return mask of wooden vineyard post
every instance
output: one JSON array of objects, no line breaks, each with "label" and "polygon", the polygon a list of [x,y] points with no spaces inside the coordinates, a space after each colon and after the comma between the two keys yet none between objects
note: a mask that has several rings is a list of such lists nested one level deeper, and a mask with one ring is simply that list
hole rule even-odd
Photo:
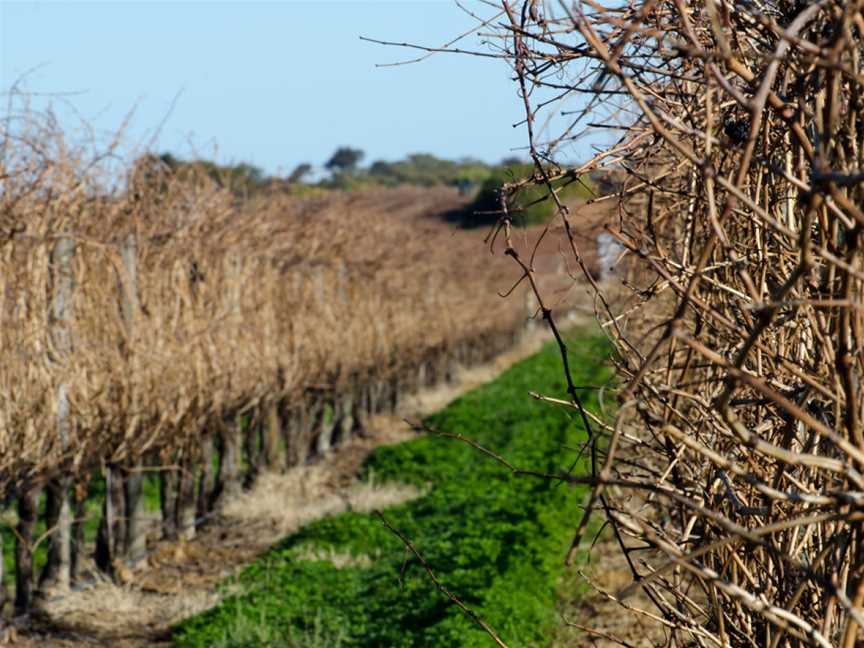
[{"label": "wooden vineyard post", "polygon": [[176,526],[179,537],[183,540],[191,540],[195,537],[196,499],[195,487],[196,488],[197,459],[193,447],[187,447],[183,452],[178,475],[177,492],[177,499],[175,511],[176,517]]},{"label": "wooden vineyard post", "polygon": [[240,464],[241,452],[241,416],[237,414],[232,422],[222,422],[220,432],[221,439],[219,471],[217,477],[217,486],[218,492],[217,507],[221,508],[227,500],[241,493],[242,489],[241,468]]},{"label": "wooden vineyard post", "polygon": [[[121,255],[123,268],[125,275],[121,283],[121,305],[128,343],[126,350],[133,379],[131,400],[133,412],[133,421],[138,408],[138,396],[134,380],[138,374],[136,353],[135,349],[136,321],[139,310],[139,292],[137,266],[138,251],[137,240],[134,233],[130,233],[121,246]],[[134,564],[143,559],[146,552],[146,536],[143,523],[144,513],[143,486],[144,474],[139,460],[133,464],[124,476],[123,483],[124,507],[126,515],[122,551],[128,562]],[[128,433],[134,434],[136,430],[132,429]]]},{"label": "wooden vineyard post", "polygon": [[[142,559],[146,550],[146,545],[143,524],[143,476],[140,463],[136,462],[129,467],[110,465],[105,468],[106,491],[102,518],[98,529],[95,555],[97,566],[106,573],[113,574],[116,561],[125,556],[131,563]],[[119,246],[123,269],[119,281],[119,300],[126,336],[124,352],[131,368],[132,381],[130,405],[133,413],[129,426],[136,425],[134,413],[137,409],[137,396],[134,381],[137,375],[134,347],[135,321],[139,307],[137,267],[137,241],[134,234],[130,233]],[[127,430],[127,435],[134,435],[134,426]]]},{"label": "wooden vineyard post", "polygon": [[326,455],[330,451],[332,444],[332,437],[336,412],[335,400],[329,403],[325,402],[320,415],[318,430],[315,446],[316,454],[320,456]]},{"label": "wooden vineyard post", "polygon": [[140,462],[127,474],[123,484],[124,504],[126,519],[123,547],[123,552],[127,561],[133,565],[144,558],[146,551],[146,535],[143,521],[144,517],[143,486],[143,474],[140,470]]},{"label": "wooden vineyard post", "polygon": [[[220,459],[219,470],[217,476],[217,495],[216,505],[219,509],[223,508],[226,501],[242,493],[242,476],[241,463],[244,440],[243,417],[239,412],[233,412],[231,421],[219,420],[220,446],[219,445]],[[241,292],[242,284],[241,261],[239,257],[229,255],[224,258],[226,281],[224,292],[226,310],[230,314],[226,325],[236,326],[238,330],[243,327],[243,313],[241,309]]]},{"label": "wooden vineyard post", "polygon": [[338,421],[338,431],[333,434],[340,444],[349,440],[351,435],[355,428],[356,424],[354,416],[354,394],[351,388],[346,386],[339,398],[341,402],[340,409],[340,415]]},{"label": "wooden vineyard post", "polygon": [[269,401],[264,405],[265,427],[263,435],[263,451],[265,464],[268,470],[273,471],[280,471],[284,465],[285,459],[285,446],[279,441],[282,434],[282,423],[280,415],[278,402],[274,399]]},{"label": "wooden vineyard post", "polygon": [[71,543],[70,576],[72,583],[76,581],[81,571],[85,537],[85,519],[87,512],[87,500],[89,481],[89,475],[82,481],[75,484],[72,490],[74,494],[73,520],[71,527]]},{"label": "wooden vineyard post", "polygon": [[[51,588],[62,592],[68,590],[71,584],[71,545],[72,519],[69,495],[70,479],[65,476],[59,476],[48,483],[46,509],[46,527],[54,530],[48,541],[47,561],[40,578],[40,587]],[[50,276],[52,300],[51,336],[55,353],[51,359],[53,364],[62,368],[68,361],[73,348],[70,327],[74,281],[72,263],[76,247],[73,238],[63,237],[56,242],[52,251]],[[71,423],[67,384],[61,381],[56,388],[55,397],[56,408],[55,423],[60,446],[65,453],[70,447]]]},{"label": "wooden vineyard post", "polygon": [[200,473],[198,479],[197,505],[196,506],[198,519],[203,519],[212,509],[215,485],[215,471],[213,463],[215,451],[215,446],[213,436],[209,429],[203,435],[200,442],[201,459],[200,466]]},{"label": "wooden vineyard post", "polygon": [[[313,425],[312,435],[313,441],[312,454],[319,456],[325,456],[331,449],[333,437],[333,426],[336,415],[336,400],[322,394],[320,404],[320,413]],[[332,315],[333,303],[342,301],[344,296],[340,295],[339,281],[343,271],[337,267],[335,271],[330,273],[329,292],[324,268],[319,268],[314,276],[314,291],[319,311]]]}]

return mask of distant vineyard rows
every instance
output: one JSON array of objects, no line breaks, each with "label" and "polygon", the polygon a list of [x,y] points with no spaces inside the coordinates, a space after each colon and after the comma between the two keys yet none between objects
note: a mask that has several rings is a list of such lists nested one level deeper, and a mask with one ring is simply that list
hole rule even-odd
[{"label": "distant vineyard rows", "polygon": [[[367,416],[392,407],[403,391],[445,379],[456,362],[478,362],[511,345],[529,315],[522,297],[503,299],[496,294],[518,279],[505,264],[491,264],[480,235],[462,232],[434,217],[461,204],[455,190],[408,188],[304,199],[284,195],[258,196],[243,203],[204,176],[178,178],[156,164],[136,164],[116,190],[107,190],[94,168],[75,158],[37,118],[20,135],[7,134],[0,246],[0,345],[5,359],[0,370],[0,496],[17,507],[17,610],[28,609],[34,577],[32,548],[39,493],[47,492],[46,526],[53,531],[43,579],[65,585],[71,579],[69,545],[75,546],[71,512],[96,468],[107,477],[107,493],[96,558],[109,573],[119,560],[140,558],[144,544],[138,524],[142,471],[162,467],[163,529],[166,536],[194,533],[194,520],[243,483],[240,455],[245,454],[250,472],[265,464],[277,469],[300,462],[362,428]],[[218,452],[218,474],[213,474],[212,452]]]}]

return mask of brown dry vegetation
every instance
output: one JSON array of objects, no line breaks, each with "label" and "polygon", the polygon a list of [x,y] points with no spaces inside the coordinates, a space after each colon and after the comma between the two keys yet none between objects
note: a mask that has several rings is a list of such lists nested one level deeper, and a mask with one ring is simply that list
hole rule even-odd
[{"label": "brown dry vegetation", "polygon": [[[10,350],[4,370],[2,449],[4,485],[46,475],[59,467],[72,472],[89,470],[97,457],[106,463],[133,460],[149,452],[181,447],[205,429],[208,419],[250,409],[267,397],[293,407],[308,389],[336,390],[372,379],[387,381],[458,341],[499,334],[511,335],[525,314],[484,289],[495,284],[495,273],[478,253],[437,223],[416,218],[457,202],[453,194],[405,190],[305,201],[282,197],[236,210],[229,197],[213,186],[170,183],[164,192],[136,200],[126,194],[109,199],[86,196],[86,188],[73,200],[71,184],[41,188],[20,200],[6,213],[16,231],[4,250],[4,350]],[[75,242],[72,309],[69,325],[74,348],[57,362],[51,347],[51,252],[59,239],[67,236]],[[135,235],[140,306],[130,327],[122,317],[124,271],[119,248],[129,234]],[[56,431],[53,396],[60,385],[66,385],[75,423],[64,445]]]},{"label": "brown dry vegetation", "polygon": [[[592,512],[604,515],[623,551],[633,583],[614,594],[625,608],[636,590],[665,629],[659,644],[671,646],[858,646],[864,638],[864,364],[862,242],[864,191],[864,3],[830,0],[808,3],[779,0],[742,2],[686,1],[538,3],[504,1],[496,21],[497,55],[509,62],[521,90],[536,181],[546,185],[608,165],[623,179],[617,191],[619,219],[610,231],[629,252],[629,306],[605,309],[601,286],[596,287],[599,311],[619,352],[621,409],[614,427],[599,427],[591,475],[559,479],[593,485],[592,497],[573,544],[578,546]],[[551,163],[556,148],[590,120],[621,137],[589,162],[570,170]],[[578,114],[560,137],[536,134],[551,92],[560,97],[586,96],[594,109]],[[579,211],[560,204],[557,215],[566,228],[578,222]],[[568,236],[573,259],[581,257],[576,237]],[[501,226],[510,226],[505,203]],[[574,389],[572,406],[581,409]]]}]

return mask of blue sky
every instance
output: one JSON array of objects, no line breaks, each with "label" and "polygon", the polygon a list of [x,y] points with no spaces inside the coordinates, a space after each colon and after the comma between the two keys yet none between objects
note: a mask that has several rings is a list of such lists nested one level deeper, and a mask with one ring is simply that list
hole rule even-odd
[{"label": "blue sky", "polygon": [[[50,101],[64,124],[71,128],[79,114],[106,139],[135,109],[124,139],[130,150],[151,149],[259,165],[269,173],[286,173],[303,160],[320,166],[339,145],[352,145],[366,151],[366,160],[396,159],[413,152],[428,152],[451,159],[471,155],[494,163],[525,144],[524,127],[512,128],[523,116],[520,102],[504,61],[447,54],[437,55],[419,64],[377,69],[374,65],[415,57],[415,52],[362,42],[358,36],[439,46],[477,24],[452,1],[234,2],[53,2],[0,0],[0,85],[3,91],[28,70],[24,86],[31,92],[60,94],[34,99],[38,106]],[[462,5],[487,17],[492,8],[476,0],[465,0]],[[462,47],[488,50],[475,34],[462,41]],[[589,151],[576,148],[573,157],[586,157]]]}]

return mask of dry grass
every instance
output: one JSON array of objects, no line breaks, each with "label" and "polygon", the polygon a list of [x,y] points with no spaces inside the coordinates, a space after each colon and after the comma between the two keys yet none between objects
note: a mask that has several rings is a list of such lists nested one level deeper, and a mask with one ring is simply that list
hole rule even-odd
[{"label": "dry grass", "polygon": [[75,596],[68,596],[51,603],[50,613],[53,618],[62,619],[62,624],[67,631],[82,630],[88,635],[116,634],[119,628],[134,628],[127,638],[132,639],[137,632],[143,638],[154,632],[161,631],[180,620],[200,613],[218,604],[223,597],[230,594],[229,589],[222,592],[192,589],[181,596],[165,596],[162,592],[146,591],[132,586],[122,586],[109,582],[102,582],[79,593]]},{"label": "dry grass", "polygon": [[227,504],[223,510],[224,517],[231,522],[270,521],[275,539],[288,535],[315,520],[347,511],[367,512],[394,506],[421,496],[422,492],[412,486],[392,483],[376,484],[373,480],[355,483],[345,490],[334,487],[333,467],[323,462],[314,465],[294,468],[283,474],[266,473],[260,476],[253,488]]}]

